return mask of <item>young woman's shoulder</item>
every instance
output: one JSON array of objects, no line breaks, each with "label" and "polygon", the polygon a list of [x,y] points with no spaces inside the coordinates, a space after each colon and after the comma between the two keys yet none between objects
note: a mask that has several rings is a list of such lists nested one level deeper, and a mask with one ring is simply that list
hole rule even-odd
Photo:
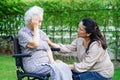
[{"label": "young woman's shoulder", "polygon": [[98,48],[102,47],[101,42],[99,41],[95,41],[91,43],[90,46],[90,47],[94,47]]}]

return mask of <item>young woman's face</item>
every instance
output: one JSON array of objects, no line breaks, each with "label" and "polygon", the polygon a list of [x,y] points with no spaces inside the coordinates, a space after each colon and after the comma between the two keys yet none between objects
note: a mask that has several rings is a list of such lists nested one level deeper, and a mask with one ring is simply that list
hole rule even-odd
[{"label": "young woman's face", "polygon": [[83,38],[87,37],[88,33],[86,32],[85,27],[83,24],[83,22],[80,22],[78,26],[78,37],[82,37]]}]

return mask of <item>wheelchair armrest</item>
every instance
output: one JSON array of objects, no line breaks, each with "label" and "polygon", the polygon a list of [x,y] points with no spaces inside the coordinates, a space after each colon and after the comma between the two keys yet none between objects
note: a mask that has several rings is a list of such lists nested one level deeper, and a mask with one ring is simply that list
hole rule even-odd
[{"label": "wheelchair armrest", "polygon": [[52,51],[60,51],[60,48],[51,48]]},{"label": "wheelchair armrest", "polygon": [[[31,55],[29,54],[13,54],[12,57],[18,58],[27,57],[31,57]],[[60,51],[60,48],[51,48],[52,51]]]},{"label": "wheelchair armrest", "polygon": [[27,57],[31,57],[31,55],[29,54],[13,54],[12,57],[17,58]]}]

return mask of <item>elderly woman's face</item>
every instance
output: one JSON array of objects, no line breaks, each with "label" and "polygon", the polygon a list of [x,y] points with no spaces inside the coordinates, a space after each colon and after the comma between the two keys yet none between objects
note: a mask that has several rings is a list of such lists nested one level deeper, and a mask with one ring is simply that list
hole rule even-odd
[{"label": "elderly woman's face", "polygon": [[43,19],[43,17],[41,16],[34,15],[31,20],[30,23],[31,28],[32,27],[36,27],[36,26],[40,27],[42,23]]},{"label": "elderly woman's face", "polygon": [[86,33],[85,26],[84,27],[83,22],[80,22],[78,26],[78,37],[83,37],[84,39],[87,35],[87,31]]}]

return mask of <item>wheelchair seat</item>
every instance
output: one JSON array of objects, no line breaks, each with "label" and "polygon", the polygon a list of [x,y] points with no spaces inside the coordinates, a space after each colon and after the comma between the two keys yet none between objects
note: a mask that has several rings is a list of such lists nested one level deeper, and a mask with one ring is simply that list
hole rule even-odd
[{"label": "wheelchair seat", "polygon": [[[22,54],[21,51],[18,39],[13,36],[15,35],[11,35],[11,39],[13,40],[14,48],[14,54],[12,55],[15,59],[16,65],[17,70],[16,68],[17,79],[19,80],[23,80],[23,78],[27,78],[27,80],[48,80],[50,76],[50,74],[45,75],[41,74],[29,73],[25,72],[24,67],[23,69],[22,58],[25,57],[31,57],[31,55],[29,54]],[[51,50],[55,51],[59,51],[61,49],[56,49],[58,48],[54,49]]]}]

